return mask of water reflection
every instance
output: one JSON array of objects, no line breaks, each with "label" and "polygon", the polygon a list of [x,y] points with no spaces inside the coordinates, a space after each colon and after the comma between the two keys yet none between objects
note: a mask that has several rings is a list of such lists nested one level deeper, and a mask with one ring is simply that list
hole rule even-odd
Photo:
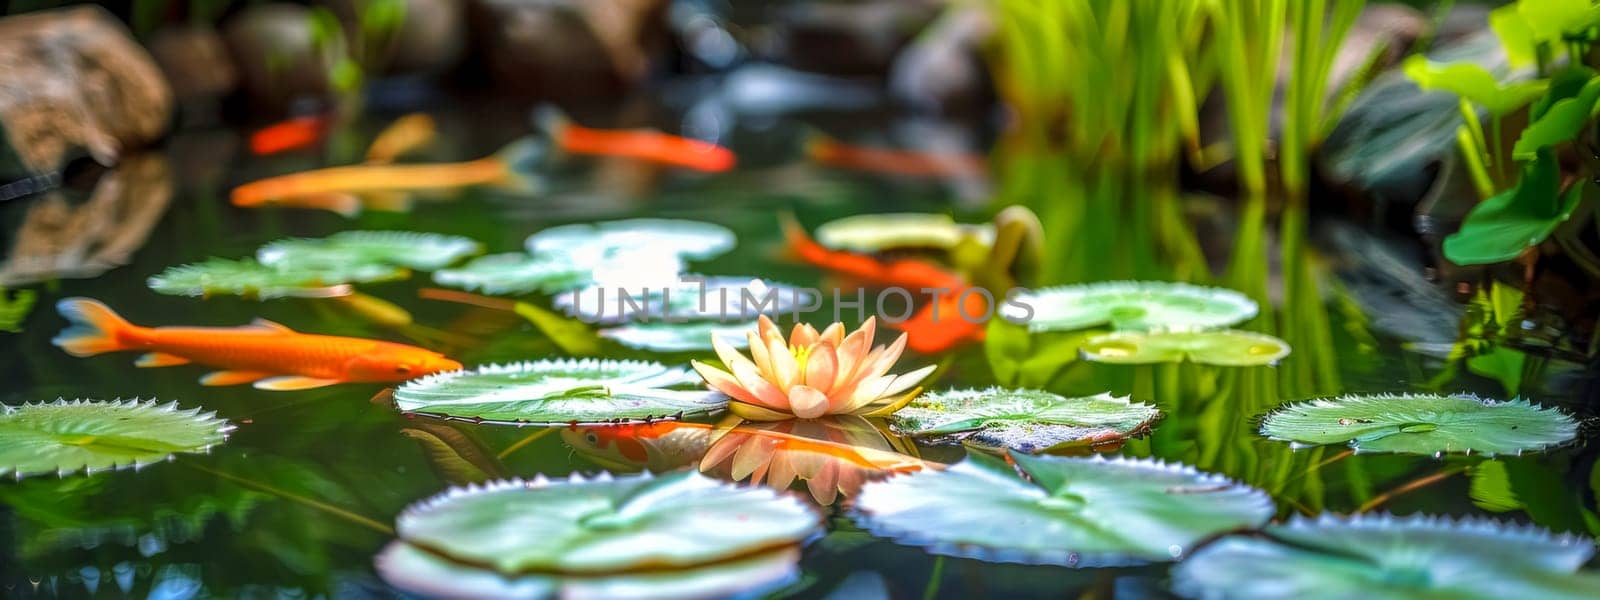
[{"label": "water reflection", "polygon": [[172,177],[166,158],[158,154],[141,154],[123,158],[115,169],[104,174],[96,183],[86,202],[75,203],[68,200],[66,191],[53,191],[33,200],[16,231],[6,236],[16,240],[5,252],[5,261],[0,263],[0,286],[14,286],[58,278],[91,278],[130,261],[134,252],[144,245],[151,231],[166,211],[173,193]]}]

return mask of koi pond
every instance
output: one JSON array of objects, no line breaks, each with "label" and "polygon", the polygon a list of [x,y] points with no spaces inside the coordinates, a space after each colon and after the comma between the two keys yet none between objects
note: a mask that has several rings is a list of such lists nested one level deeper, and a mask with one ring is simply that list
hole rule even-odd
[{"label": "koi pond", "polygon": [[[620,108],[388,90],[333,119],[181,126],[162,143],[101,166],[18,180],[0,199],[0,575],[5,597],[886,598],[1054,597],[1111,598],[1599,597],[1596,326],[1593,124],[1600,80],[1588,66],[1600,14],[1590,3],[1523,1],[1489,12],[1480,30],[1518,69],[1477,67],[1447,35],[1356,76],[1347,95],[1327,72],[1346,55],[1294,39],[1360,40],[1362,1],[1121,4],[1085,0],[1049,7],[1001,0],[987,64],[1006,116],[940,121],[878,101],[851,102],[849,81],[739,67]],[[1370,120],[1400,84],[1450,122],[1427,132]],[[1424,174],[1437,180],[1419,208],[1385,206],[1359,181]],[[1425,139],[1442,139],[1446,165],[1396,169]],[[752,100],[732,94],[739,74],[797,87]],[[1213,86],[1230,94],[1215,128],[1197,122]],[[1445,229],[1435,223],[1455,195],[1469,200]],[[950,7],[940,27],[968,18]],[[1157,31],[1131,47],[1120,36]]]}]

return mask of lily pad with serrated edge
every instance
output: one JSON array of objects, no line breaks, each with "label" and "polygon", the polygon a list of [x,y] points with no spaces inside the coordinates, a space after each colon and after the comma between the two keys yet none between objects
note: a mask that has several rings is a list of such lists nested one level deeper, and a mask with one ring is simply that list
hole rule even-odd
[{"label": "lily pad with serrated edge", "polygon": [[[1070,331],[1102,326],[1123,330],[1145,331],[1154,330],[1196,330],[1229,327],[1256,317],[1260,307],[1252,300],[1236,290],[1160,281],[1113,281],[1043,288],[1019,294],[999,310],[1003,316],[1018,322],[1025,321],[1031,331]],[[1033,308],[1031,317],[1020,304]]]},{"label": "lily pad with serrated edge", "polygon": [[668,367],[655,362],[584,359],[565,359],[482,366],[472,370],[434,374],[402,384],[394,393],[395,404],[401,411],[461,419],[505,423],[596,423],[651,420],[707,413],[725,408],[727,397],[711,391],[668,389],[673,386],[699,382],[699,378],[687,369]]},{"label": "lily pad with serrated edge", "polygon": [[200,297],[219,295],[230,295],[255,298],[264,300],[287,297],[326,297],[348,295],[353,291],[349,284],[405,279],[410,273],[399,266],[376,264],[320,265],[313,267],[289,267],[281,268],[263,265],[251,259],[235,260],[212,258],[202,262],[172,267],[148,279],[147,286],[161,294]]},{"label": "lily pad with serrated edge", "polygon": [[1358,452],[1395,453],[1429,455],[1449,453],[1518,454],[1565,443],[1576,437],[1576,421],[1558,409],[1536,406],[1525,400],[1499,401],[1478,398],[1472,395],[1384,394],[1321,399],[1289,404],[1267,414],[1262,420],[1261,433],[1269,438],[1304,445],[1321,445],[1345,443]]},{"label": "lily pad with serrated edge", "polygon": [[506,253],[479,257],[457,268],[443,269],[434,272],[432,280],[441,285],[489,294],[555,293],[585,286],[590,282],[590,270],[560,258],[537,258],[521,253]]},{"label": "lily pad with serrated edge", "polygon": [[578,317],[584,321],[611,324],[633,321],[663,322],[668,317],[677,320],[751,320],[762,314],[770,315],[793,311],[797,305],[813,305],[817,299],[810,291],[786,284],[757,278],[735,277],[709,277],[702,280],[678,280],[668,289],[658,286],[620,286],[603,283],[570,293],[559,294],[554,299],[554,305],[569,315]]},{"label": "lily pad with serrated edge", "polygon": [[675,352],[708,351],[713,349],[711,341],[714,336],[736,348],[743,349],[748,347],[747,332],[757,330],[756,322],[740,323],[721,323],[714,321],[681,323],[660,322],[628,324],[599,331],[599,335],[616,341],[628,347],[657,352]]},{"label": "lily pad with serrated edge", "polygon": [[1237,330],[1204,331],[1117,332],[1090,338],[1080,348],[1081,357],[1088,361],[1115,364],[1150,364],[1188,362],[1216,366],[1242,367],[1271,365],[1290,354],[1290,347],[1283,340],[1269,335]]},{"label": "lily pad with serrated edge", "polygon": [[469,238],[441,234],[398,231],[345,231],[321,239],[299,238],[281,240],[267,244],[258,250],[256,257],[261,264],[276,266],[315,266],[360,264],[369,263],[401,266],[422,271],[431,271],[446,267],[482,251],[482,245]]},{"label": "lily pad with serrated edge", "polygon": [[870,253],[899,248],[932,248],[949,249],[970,238],[978,240],[985,246],[993,244],[995,233],[993,225],[971,225],[957,223],[950,215],[935,213],[888,213],[859,215],[835,219],[816,228],[814,236],[818,243],[829,248]]},{"label": "lily pad with serrated edge", "polygon": [[590,480],[576,474],[565,480],[511,480],[453,489],[407,508],[396,520],[396,534],[402,541],[456,561],[507,574],[533,573],[596,574],[693,567],[798,544],[821,529],[820,515],[793,496],[758,487],[742,487],[703,476],[692,470],[657,476],[648,474],[616,476],[604,473]]},{"label": "lily pad with serrated edge", "polygon": [[233,427],[213,413],[201,413],[199,408],[180,410],[175,402],[160,404],[155,401],[119,400],[108,401],[76,400],[0,407],[0,473],[20,477],[45,473],[67,474],[79,471],[89,472],[147,465],[166,460],[176,453],[199,453],[223,442]]},{"label": "lily pad with serrated edge", "polygon": [[984,446],[1005,448],[1030,453],[1047,451],[1055,447],[1106,442],[1124,439],[1148,430],[1161,413],[1155,407],[1140,403],[1131,403],[1127,397],[1115,397],[1108,393],[1096,396],[1071,398],[1037,390],[1011,390],[992,388],[985,390],[950,390],[922,395],[889,417],[892,427],[903,435],[972,441]]},{"label": "lily pad with serrated edge", "polygon": [[526,240],[526,251],[536,256],[565,256],[586,264],[608,259],[617,252],[644,249],[656,254],[671,254],[686,259],[703,260],[715,257],[732,249],[736,242],[736,235],[726,227],[706,222],[674,219],[640,218],[592,223],[583,223],[554,227],[536,233]]},{"label": "lily pad with serrated edge", "polygon": [[1369,598],[1402,599],[1425,597],[1488,599],[1511,598],[1593,598],[1600,575],[1573,573],[1593,555],[1593,541],[1569,534],[1553,535],[1548,530],[1484,519],[1453,520],[1447,517],[1371,515],[1344,518],[1325,514],[1314,519],[1297,517],[1288,523],[1264,528],[1265,537],[1234,535],[1205,546],[1172,570],[1173,587],[1180,595],[1197,598],[1265,599],[1270,598]]},{"label": "lily pad with serrated edge", "polygon": [[1145,459],[1068,458],[1011,454],[1017,466],[974,452],[963,461],[945,470],[929,470],[864,485],[854,504],[859,525],[877,535],[939,553],[991,561],[1072,566],[1112,566],[1175,560],[1184,557],[1195,544],[1217,533],[1263,525],[1276,511],[1270,498],[1262,491],[1186,466]]}]

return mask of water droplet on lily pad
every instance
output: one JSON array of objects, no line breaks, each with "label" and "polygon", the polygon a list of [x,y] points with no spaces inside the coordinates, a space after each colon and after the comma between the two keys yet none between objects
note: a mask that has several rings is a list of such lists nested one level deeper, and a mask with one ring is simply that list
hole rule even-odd
[{"label": "water droplet on lily pad", "polygon": [[1214,331],[1182,331],[1116,332],[1090,338],[1080,348],[1081,356],[1088,361],[1115,364],[1146,364],[1192,362],[1205,365],[1239,367],[1272,365],[1289,354],[1291,348],[1283,340],[1269,335],[1237,330],[1218,330]]},{"label": "water droplet on lily pad", "polygon": [[993,225],[971,225],[957,223],[950,215],[934,213],[885,213],[850,216],[828,222],[816,228],[814,235],[817,242],[828,248],[866,253],[872,253],[901,248],[926,248],[951,249],[968,239],[974,239],[986,247],[992,245],[995,234]]},{"label": "water droplet on lily pad", "polygon": [[[1257,304],[1242,293],[1229,289],[1159,281],[1115,281],[1043,288],[1016,295],[1015,302],[1032,306],[1033,314],[1026,323],[1031,331],[1068,331],[1108,325],[1115,329],[1139,331],[1162,330],[1193,330],[1229,327],[1253,318],[1259,311]],[[1003,316],[1013,319],[1029,318],[1016,304],[1007,304],[999,310]]]},{"label": "water droplet on lily pad", "polygon": [[180,410],[175,402],[160,404],[154,401],[129,401],[58,400],[51,403],[0,406],[0,473],[20,477],[46,473],[63,474],[142,466],[166,460],[176,453],[198,453],[223,442],[233,427],[213,413],[201,413],[199,408]]},{"label": "water droplet on lily pad", "polygon": [[1052,457],[1012,454],[1016,467],[980,453],[970,453],[967,459],[945,470],[929,470],[865,485],[854,503],[861,526],[878,535],[940,553],[992,561],[1071,566],[1108,566],[1171,561],[1173,545],[1184,550],[1217,533],[1263,525],[1276,510],[1267,494],[1217,475],[1198,472],[1191,467],[1148,460]]},{"label": "water droplet on lily pad", "polygon": [[250,259],[238,260],[211,258],[202,262],[172,267],[148,279],[147,284],[152,290],[162,294],[201,297],[215,295],[232,295],[265,300],[286,297],[325,297],[347,295],[353,291],[348,284],[396,280],[407,278],[409,271],[400,266],[371,263],[333,264],[306,266],[267,266]]},{"label": "water droplet on lily pad", "polygon": [[407,382],[394,391],[395,405],[403,412],[498,423],[591,423],[659,419],[713,412],[726,406],[727,398],[716,392],[668,388],[698,383],[699,377],[686,369],[669,367],[653,362],[585,359],[581,360],[549,360],[483,366],[476,369],[436,374]]},{"label": "water droplet on lily pad", "polygon": [[1260,433],[1275,440],[1314,445],[1346,443],[1358,452],[1379,452],[1427,455],[1446,453],[1517,454],[1527,451],[1536,451],[1571,441],[1576,435],[1576,420],[1559,409],[1539,407],[1525,400],[1496,401],[1468,395],[1382,394],[1320,399],[1286,405],[1264,416]]},{"label": "water droplet on lily pad", "polygon": [[1155,407],[1108,394],[1085,397],[1066,397],[1038,390],[989,388],[985,390],[951,390],[921,395],[889,418],[894,430],[904,435],[945,440],[974,442],[980,445],[1034,453],[1122,440],[1147,430],[1160,413]]},{"label": "water droplet on lily pad", "polygon": [[260,264],[283,267],[304,267],[369,263],[401,266],[422,271],[432,271],[454,264],[464,258],[480,253],[483,246],[472,239],[459,236],[401,231],[344,231],[321,239],[303,238],[286,239],[267,244],[258,250],[256,257]]}]

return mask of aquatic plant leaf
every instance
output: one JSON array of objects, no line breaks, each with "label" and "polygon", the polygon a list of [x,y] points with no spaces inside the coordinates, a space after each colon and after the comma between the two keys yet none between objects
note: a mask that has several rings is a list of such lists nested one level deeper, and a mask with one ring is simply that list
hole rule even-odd
[{"label": "aquatic plant leaf", "polygon": [[1345,396],[1288,404],[1264,416],[1260,432],[1271,439],[1309,445],[1347,443],[1358,452],[1381,452],[1427,455],[1446,453],[1520,454],[1525,451],[1536,451],[1572,440],[1576,434],[1576,421],[1561,410],[1536,406],[1525,400],[1495,401],[1468,395],[1430,395],[1386,394]]},{"label": "aquatic plant leaf", "polygon": [[433,275],[433,280],[440,285],[495,295],[511,295],[531,293],[554,293],[583,287],[589,283],[590,270],[561,258],[534,257],[521,253],[505,253],[479,257],[458,268],[437,270]]},{"label": "aquatic plant leaf", "polygon": [[1526,166],[1516,186],[1481,202],[1469,212],[1458,231],[1445,238],[1441,247],[1447,259],[1459,265],[1490,264],[1514,259],[1526,249],[1542,242],[1562,223],[1566,221],[1579,204],[1586,182],[1576,181],[1564,195],[1559,195],[1560,171],[1552,150],[1546,148],[1538,152],[1538,158]]},{"label": "aquatic plant leaf", "polygon": [[779,588],[799,578],[799,548],[788,547],[707,565],[675,570],[652,570],[608,575],[506,574],[456,562],[403,542],[393,542],[375,557],[375,570],[385,582],[405,592],[431,598],[499,598],[517,600],[542,600],[556,598],[692,598],[761,597],[764,592]]},{"label": "aquatic plant leaf", "polygon": [[1081,348],[1082,357],[1087,361],[1115,364],[1146,364],[1188,362],[1207,365],[1240,367],[1270,365],[1290,354],[1290,347],[1283,340],[1269,335],[1237,330],[1216,330],[1218,331],[1120,332],[1093,337],[1086,341]]},{"label": "aquatic plant leaf", "polygon": [[178,453],[198,453],[223,442],[233,427],[213,413],[201,413],[199,408],[183,410],[174,402],[164,404],[121,399],[112,401],[74,400],[0,407],[0,475],[9,473],[16,477],[48,473],[63,475],[80,471],[89,472],[146,465],[163,461]]},{"label": "aquatic plant leaf", "polygon": [[995,234],[993,225],[971,225],[957,223],[950,215],[935,213],[883,213],[851,216],[828,222],[816,228],[814,238],[819,244],[832,249],[871,253],[900,248],[925,248],[952,249],[968,239],[975,239],[986,247],[992,245]]},{"label": "aquatic plant leaf", "polygon": [[728,323],[721,323],[714,321],[702,321],[682,323],[663,322],[647,323],[634,323],[601,330],[598,334],[632,348],[660,352],[712,351],[713,347],[711,341],[713,337],[719,338],[734,348],[743,349],[748,347],[747,333],[756,329],[756,321]]},{"label": "aquatic plant leaf", "polygon": [[597,334],[586,324],[526,302],[516,302],[513,309],[515,313],[526,319],[542,332],[565,353],[574,356],[599,356],[602,351],[602,344]]},{"label": "aquatic plant leaf", "polygon": [[321,239],[299,238],[281,240],[267,244],[258,250],[256,258],[263,265],[302,267],[371,263],[402,266],[421,271],[432,271],[454,264],[462,259],[482,252],[482,245],[471,239],[459,236],[401,231],[345,231]]},{"label": "aquatic plant leaf", "polygon": [[1540,115],[1524,129],[1513,148],[1513,157],[1519,160],[1529,160],[1535,158],[1539,150],[1572,140],[1580,133],[1592,118],[1596,104],[1600,99],[1600,76],[1591,79],[1573,96],[1556,100]]},{"label": "aquatic plant leaf", "polygon": [[172,267],[146,280],[149,288],[161,294],[201,297],[216,295],[234,295],[265,300],[286,297],[326,297],[348,295],[353,291],[348,284],[404,279],[408,274],[408,270],[397,266],[367,263],[363,264],[319,265],[308,267],[274,267],[261,264],[251,259],[235,260],[212,258],[202,262]]},{"label": "aquatic plant leaf", "polygon": [[1006,448],[1031,454],[1063,446],[1087,445],[1124,439],[1148,429],[1161,412],[1152,406],[1140,403],[1131,403],[1127,397],[1115,397],[1108,393],[1095,396],[1070,398],[1039,390],[1013,390],[991,388],[984,390],[950,390],[922,395],[890,417],[890,425],[899,433],[910,436],[968,440],[984,446]]},{"label": "aquatic plant leaf", "polygon": [[1000,308],[1001,314],[1015,320],[1027,319],[1030,331],[1068,331],[1106,325],[1123,330],[1196,330],[1231,326],[1253,318],[1259,309],[1256,303],[1240,292],[1228,289],[1158,281],[1116,281],[1045,288],[1015,295],[1016,302],[1030,305],[1034,311],[1031,319],[1013,303]]},{"label": "aquatic plant leaf", "polygon": [[771,315],[794,310],[798,304],[813,305],[818,300],[810,291],[787,284],[758,278],[736,277],[703,277],[692,275],[674,275],[670,285],[622,285],[612,282],[603,282],[578,291],[556,295],[553,300],[556,307],[586,322],[613,324],[628,322],[658,322],[669,318],[681,321],[697,320],[740,321],[751,320],[762,314]]},{"label": "aquatic plant leaf", "polygon": [[413,380],[397,388],[393,396],[397,407],[404,412],[430,414],[453,418],[512,423],[591,423],[656,419],[712,412],[724,407],[728,398],[711,391],[666,389],[670,386],[697,382],[700,378],[686,369],[667,367],[655,362],[584,359],[550,360],[484,366],[471,370],[436,374]]},{"label": "aquatic plant leaf", "polygon": [[36,300],[36,292],[26,289],[18,290],[13,294],[8,294],[4,287],[0,287],[0,331],[11,332],[20,332],[22,323],[31,311]]},{"label": "aquatic plant leaf", "polygon": [[1183,596],[1201,598],[1422,598],[1590,598],[1600,577],[1573,574],[1593,554],[1593,542],[1573,535],[1554,535],[1540,528],[1475,519],[1453,520],[1447,517],[1424,515],[1397,517],[1386,515],[1333,516],[1325,514],[1315,519],[1296,517],[1287,524],[1267,526],[1265,538],[1240,535],[1226,537],[1203,548],[1173,569],[1173,589]]},{"label": "aquatic plant leaf", "polygon": [[1018,470],[997,459],[976,453],[946,470],[929,470],[865,485],[855,503],[859,524],[875,534],[940,553],[992,561],[1073,566],[1110,566],[1174,560],[1183,557],[1198,542],[1216,533],[1263,525],[1275,510],[1267,494],[1214,474],[1200,473],[1191,467],[1144,459],[1069,458],[1012,454]]},{"label": "aquatic plant leaf", "polygon": [[579,263],[590,264],[610,259],[621,253],[647,249],[650,254],[671,255],[684,259],[701,260],[713,258],[732,249],[736,241],[735,234],[726,227],[706,222],[671,219],[641,218],[583,224],[574,224],[545,229],[526,239],[526,251],[536,256],[565,256]]},{"label": "aquatic plant leaf", "polygon": [[761,551],[793,546],[820,530],[821,517],[795,497],[762,488],[737,486],[688,471],[656,476],[603,474],[588,480],[577,474],[566,480],[511,480],[453,489],[407,508],[396,518],[396,534],[402,541],[459,562],[484,567],[503,574],[538,572],[589,574],[693,567]]},{"label": "aquatic plant leaf", "polygon": [[1501,116],[1508,114],[1526,105],[1545,92],[1549,82],[1541,80],[1501,83],[1484,67],[1470,62],[1438,63],[1430,61],[1421,55],[1413,55],[1404,62],[1404,72],[1424,90],[1449,92],[1487,109],[1492,115]]}]

